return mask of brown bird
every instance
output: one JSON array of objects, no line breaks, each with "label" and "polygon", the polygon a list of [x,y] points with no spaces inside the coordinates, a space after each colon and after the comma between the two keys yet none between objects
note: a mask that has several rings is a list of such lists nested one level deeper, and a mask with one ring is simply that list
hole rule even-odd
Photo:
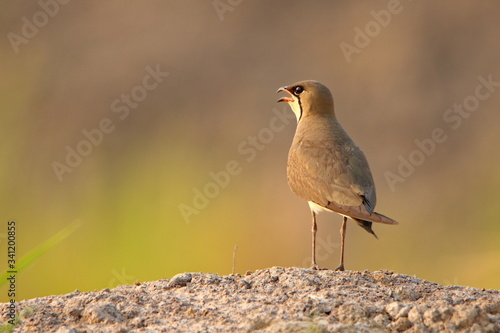
[{"label": "brown bird", "polygon": [[340,264],[335,270],[344,271],[344,247],[347,217],[354,220],[359,226],[378,238],[372,229],[372,222],[388,224],[398,224],[396,221],[374,211],[376,203],[376,192],[371,172],[366,157],[360,148],[355,144],[342,127],[335,117],[333,97],[329,89],[317,81],[308,80],[299,82],[292,85],[279,88],[277,92],[286,91],[290,96],[281,98],[277,102],[288,102],[297,118],[298,126],[288,155],[287,172],[288,183],[291,189],[297,196],[308,201],[312,216],[312,264],[311,269],[318,269],[315,254],[317,225],[316,220],[316,214],[322,211],[329,211],[337,213],[343,216],[343,222],[340,230],[341,242]]}]

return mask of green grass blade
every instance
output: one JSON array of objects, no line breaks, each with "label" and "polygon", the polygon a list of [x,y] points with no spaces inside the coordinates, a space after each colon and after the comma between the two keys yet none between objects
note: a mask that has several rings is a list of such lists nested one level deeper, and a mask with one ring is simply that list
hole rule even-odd
[{"label": "green grass blade", "polygon": [[[35,248],[28,253],[22,258],[16,262],[16,266],[14,270],[19,274],[23,270],[28,266],[34,262],[40,257],[54,247],[73,233],[76,229],[80,227],[81,223],[79,220],[75,220],[69,225]],[[7,272],[11,270],[9,268],[0,275],[0,287],[8,281],[7,279],[11,274]]]}]

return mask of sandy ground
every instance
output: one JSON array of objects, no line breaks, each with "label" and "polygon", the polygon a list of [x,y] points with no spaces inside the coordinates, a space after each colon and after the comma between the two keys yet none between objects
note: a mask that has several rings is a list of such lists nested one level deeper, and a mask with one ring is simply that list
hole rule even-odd
[{"label": "sandy ground", "polygon": [[[14,332],[57,332],[61,333],[98,332],[382,332],[395,331],[420,332],[500,332],[500,290],[484,290],[459,286],[444,286],[414,277],[386,271],[358,272],[313,271],[309,269],[273,267],[242,276],[238,274],[226,276],[207,273],[182,273],[170,279],[122,286],[93,292],[75,292],[65,295],[44,297],[20,302],[18,306],[20,322],[14,327]],[[7,304],[0,304],[0,310],[3,315],[8,312]]]}]

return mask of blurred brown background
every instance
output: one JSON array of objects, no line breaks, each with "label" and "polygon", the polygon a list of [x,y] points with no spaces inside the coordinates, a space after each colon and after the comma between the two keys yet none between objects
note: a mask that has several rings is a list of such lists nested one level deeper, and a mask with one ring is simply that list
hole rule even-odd
[{"label": "blurred brown background", "polygon": [[[135,3],[49,0],[45,2],[5,2],[1,4],[0,83],[0,175],[1,185],[0,268],[5,269],[7,220],[17,221],[18,259],[74,221],[81,221],[78,229],[18,275],[18,299],[101,288],[169,277],[184,271],[231,273],[233,250],[237,244],[236,272],[275,266],[308,266],[310,253],[310,215],[307,204],[290,192],[286,180],[286,158],[296,125],[288,105],[276,104],[278,87],[305,79],[318,79],[333,90],[338,118],[368,157],[378,190],[378,211],[400,221],[399,227],[375,225],[378,241],[351,222],[347,228],[346,265],[349,270],[386,269],[443,283],[500,289],[500,186],[499,159],[500,83],[484,85],[480,79],[500,82],[499,1],[373,1],[368,3],[337,1],[144,1]],[[340,216],[323,213],[319,218],[319,265],[333,269],[338,263]],[[434,151],[420,152],[415,140],[428,143],[435,128],[440,128],[447,140],[435,144]],[[239,167],[229,178],[220,173],[231,160]],[[66,161],[68,150],[84,153],[70,158],[73,168]],[[395,184],[387,181],[388,172],[401,177]],[[417,165],[412,168],[400,166],[402,159]],[[0,292],[0,300],[7,300],[5,285]],[[53,165],[66,166],[58,176]],[[96,132],[103,121],[107,132]],[[467,103],[459,112],[452,106]],[[210,174],[219,174],[219,186]],[[93,145],[83,132],[94,138]]]}]

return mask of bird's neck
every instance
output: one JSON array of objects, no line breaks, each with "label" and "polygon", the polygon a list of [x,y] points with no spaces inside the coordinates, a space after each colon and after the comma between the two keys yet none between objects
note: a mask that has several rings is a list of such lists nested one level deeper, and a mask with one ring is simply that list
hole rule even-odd
[{"label": "bird's neck", "polygon": [[343,128],[338,122],[334,115],[313,115],[315,116],[304,115],[300,120],[297,127],[295,136],[295,140],[315,140],[315,138],[322,138],[326,140],[332,140],[339,131],[344,132]]}]

